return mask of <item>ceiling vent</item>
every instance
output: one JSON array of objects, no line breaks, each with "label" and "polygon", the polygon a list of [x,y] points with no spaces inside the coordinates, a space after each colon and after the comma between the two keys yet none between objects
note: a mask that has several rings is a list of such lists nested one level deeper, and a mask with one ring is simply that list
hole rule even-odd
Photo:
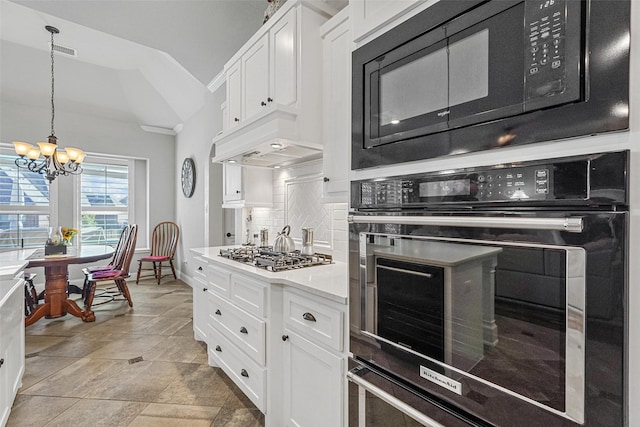
[{"label": "ceiling vent", "polygon": [[[54,43],[52,47],[53,50],[61,53],[69,55],[75,57],[77,57],[77,51],[76,49],[60,45]],[[51,43],[49,43],[50,48],[51,47]]]}]

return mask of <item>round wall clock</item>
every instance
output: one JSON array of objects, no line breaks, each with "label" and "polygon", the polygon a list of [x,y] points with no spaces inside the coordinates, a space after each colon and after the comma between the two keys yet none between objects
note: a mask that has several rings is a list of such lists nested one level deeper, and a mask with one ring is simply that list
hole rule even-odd
[{"label": "round wall clock", "polygon": [[182,165],[181,177],[182,189],[183,193],[185,197],[189,198],[193,195],[195,188],[196,175],[195,168],[195,164],[192,158],[185,158]]}]

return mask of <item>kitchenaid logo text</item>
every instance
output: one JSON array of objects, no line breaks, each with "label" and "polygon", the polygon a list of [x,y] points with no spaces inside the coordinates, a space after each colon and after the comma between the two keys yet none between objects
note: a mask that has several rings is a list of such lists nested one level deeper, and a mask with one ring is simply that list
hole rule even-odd
[{"label": "kitchenaid logo text", "polygon": [[457,394],[462,396],[462,387],[461,383],[454,380],[444,375],[438,373],[423,366],[420,366],[420,376],[432,382]]}]

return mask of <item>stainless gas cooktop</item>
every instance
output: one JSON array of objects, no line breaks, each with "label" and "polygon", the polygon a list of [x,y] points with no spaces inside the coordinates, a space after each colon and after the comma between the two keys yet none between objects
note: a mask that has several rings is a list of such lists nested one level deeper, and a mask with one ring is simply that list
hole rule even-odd
[{"label": "stainless gas cooktop", "polygon": [[312,255],[302,255],[298,250],[287,253],[274,252],[271,246],[262,247],[252,246],[244,246],[235,248],[223,249],[220,250],[220,256],[239,262],[255,266],[266,270],[275,272],[302,268],[321,265],[327,265],[332,263],[332,256],[327,254],[315,253]]}]

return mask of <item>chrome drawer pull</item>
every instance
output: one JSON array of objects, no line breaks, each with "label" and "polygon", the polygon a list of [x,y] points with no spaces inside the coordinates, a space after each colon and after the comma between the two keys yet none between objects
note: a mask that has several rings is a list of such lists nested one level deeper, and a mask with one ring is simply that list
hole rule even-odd
[{"label": "chrome drawer pull", "polygon": [[315,322],[316,322],[316,319],[314,315],[308,312],[305,312],[303,315],[303,319],[308,321]]},{"label": "chrome drawer pull", "polygon": [[241,374],[243,377],[247,377],[248,379],[249,375],[248,372],[244,369],[241,370]]},{"label": "chrome drawer pull", "polygon": [[220,310],[218,308],[215,312],[216,315],[221,315],[222,314]]},{"label": "chrome drawer pull", "polygon": [[222,352],[222,350],[220,346],[218,344],[215,348],[216,351],[218,352]]},{"label": "chrome drawer pull", "polygon": [[247,329],[243,326],[242,328],[241,326],[240,333],[247,334],[248,334],[248,333]]}]

